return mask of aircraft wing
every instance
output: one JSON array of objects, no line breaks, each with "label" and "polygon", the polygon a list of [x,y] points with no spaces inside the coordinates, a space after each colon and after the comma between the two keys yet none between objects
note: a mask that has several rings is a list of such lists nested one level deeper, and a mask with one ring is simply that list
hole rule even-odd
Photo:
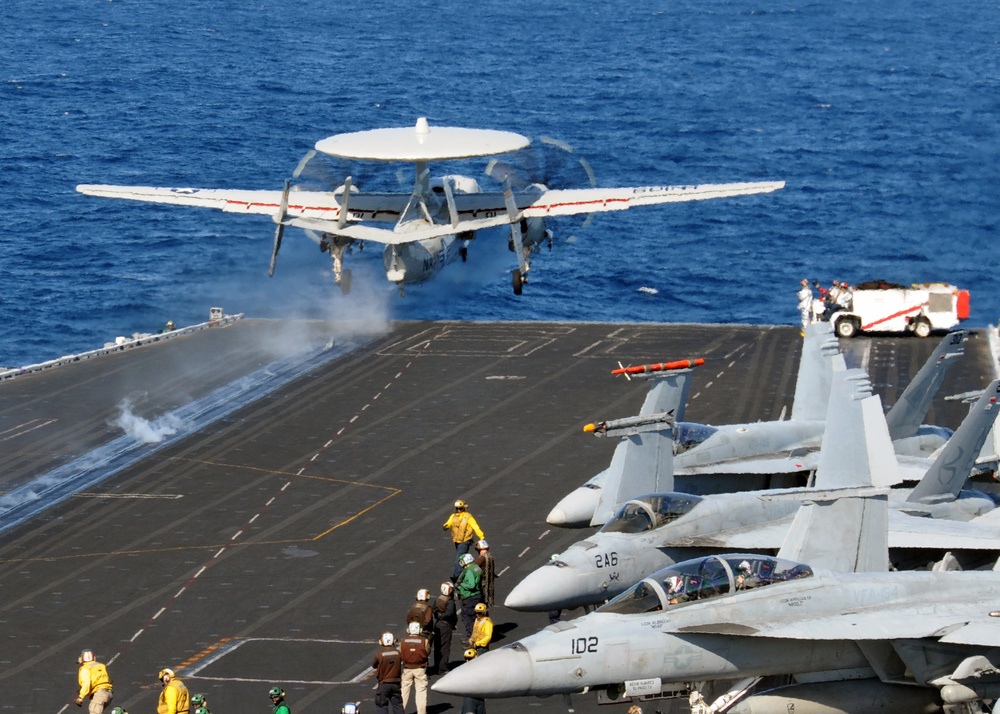
[{"label": "aircraft wing", "polygon": [[976,520],[966,522],[939,518],[935,519],[906,514],[894,509],[889,510],[889,548],[923,548],[941,550],[977,550],[996,551],[1000,542],[1000,525]]},{"label": "aircraft wing", "polygon": [[750,622],[725,621],[679,628],[675,632],[727,633],[755,637],[786,639],[832,641],[836,640],[861,641],[932,638],[943,642],[994,647],[1000,645],[1000,622],[989,616],[989,604],[959,604],[952,602],[896,607],[873,607],[862,610],[827,616],[797,618],[788,620],[777,617],[767,620],[758,618]]},{"label": "aircraft wing", "polygon": [[[540,217],[626,210],[634,206],[638,206],[712,199],[774,192],[786,186],[784,181],[752,182],[721,184],[705,184],[697,186],[676,186],[593,189],[547,189],[538,194],[524,193],[515,195],[520,210],[525,217]],[[531,203],[522,204],[527,198]]]},{"label": "aircraft wing", "polygon": [[656,546],[663,549],[682,548],[716,548],[746,552],[756,552],[776,549],[780,547],[788,532],[793,516],[788,516],[777,520],[724,531],[718,531],[701,535],[685,537],[668,537]]},{"label": "aircraft wing", "polygon": [[675,469],[675,476],[706,475],[767,474],[789,474],[816,470],[819,462],[819,451],[813,451],[803,454],[795,455],[737,459],[700,465],[680,467]]}]

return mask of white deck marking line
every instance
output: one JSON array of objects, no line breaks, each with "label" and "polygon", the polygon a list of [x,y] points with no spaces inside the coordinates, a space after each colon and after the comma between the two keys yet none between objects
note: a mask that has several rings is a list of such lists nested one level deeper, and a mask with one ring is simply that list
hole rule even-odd
[{"label": "white deck marking line", "polygon": [[[392,386],[392,383],[390,382],[384,386],[383,391],[387,389]],[[397,377],[399,376],[398,374]]]},{"label": "white deck marking line", "polygon": [[[38,429],[53,423],[58,420],[52,419],[25,429],[21,431],[4,436],[0,441],[6,441]],[[32,420],[21,425],[19,425],[0,433],[1,434],[7,434],[14,429],[25,426],[33,421],[38,421],[36,420]]]},{"label": "white deck marking line", "polygon": [[711,387],[714,382],[715,381],[709,381],[705,386],[706,389]]},{"label": "white deck marking line", "polygon": [[724,373],[724,371],[717,373],[716,379],[722,378],[721,377]]},{"label": "white deck marking line", "polygon": [[134,634],[130,640],[130,642],[134,642],[143,632],[145,630],[141,629]]},{"label": "white deck marking line", "polygon": [[342,427],[337,433],[336,435],[338,436],[342,434],[345,430],[345,427]]},{"label": "white deck marking line", "polygon": [[329,447],[333,442],[332,438],[331,440],[328,440],[324,446],[324,448],[329,448]]},{"label": "white deck marking line", "polygon": [[379,392],[373,397],[373,401],[378,399],[381,395],[381,392]]},{"label": "white deck marking line", "polygon": [[275,498],[276,497],[272,497],[266,502],[265,507],[271,506],[270,505],[274,502]]},{"label": "white deck marking line", "polygon": [[[309,460],[312,462],[313,462],[318,458],[319,454],[320,453],[317,453],[313,455],[313,457]],[[301,475],[301,469],[299,473],[298,475]]]},{"label": "white deck marking line", "polygon": [[581,356],[587,353],[587,352],[601,344],[602,344],[603,340],[599,340],[583,348],[573,355],[575,357]]},{"label": "white deck marking line", "polygon": [[198,577],[207,569],[207,566],[202,566],[200,570],[193,576],[193,578],[197,578]]},{"label": "white deck marking line", "polygon": [[394,379],[397,379],[401,377],[402,376],[402,372],[398,372],[395,376]]},{"label": "white deck marking line", "polygon": [[[61,714],[68,708],[69,704],[67,703],[61,708],[57,714]],[[108,662],[109,665],[112,662]]]},{"label": "white deck marking line", "polygon": [[497,578],[498,577],[500,576],[510,568],[510,566],[506,566],[505,568],[501,570],[499,574],[497,574]]},{"label": "white deck marking line", "polygon": [[728,368],[732,368],[735,364],[735,361],[733,361],[729,363]]},{"label": "white deck marking line", "polygon": [[362,412],[368,409],[370,405],[371,404],[365,404],[362,408],[361,410]]},{"label": "white deck marking line", "polygon": [[120,656],[121,652],[117,652],[107,663],[107,665],[109,665],[113,664],[116,659]]},{"label": "white deck marking line", "polygon": [[166,609],[165,607],[161,607],[159,611],[151,618],[155,621]]},{"label": "white deck marking line", "polygon": [[698,396],[702,393],[698,392],[692,396],[691,399],[695,399],[699,397]]},{"label": "white deck marking line", "polygon": [[213,559],[216,559],[223,553],[226,548],[222,547],[213,557]]},{"label": "white deck marking line", "polygon": [[516,557],[520,558],[523,557],[525,553],[526,553],[530,550],[530,546],[528,547],[527,547]]},{"label": "white deck marking line", "polygon": [[175,599],[181,596],[185,591],[187,586],[183,586],[175,595],[174,597]]},{"label": "white deck marking line", "polygon": [[538,540],[540,540],[546,536],[551,532],[551,529],[548,529],[542,533],[538,538]]},{"label": "white deck marking line", "polygon": [[371,677],[376,671],[374,668],[369,667],[356,676],[349,681],[353,684],[358,684]]},{"label": "white deck marking line", "polygon": [[300,468],[296,474],[296,475],[300,475],[303,473],[304,469],[304,467]]},{"label": "white deck marking line", "polygon": [[349,423],[354,423],[359,417],[359,415],[355,414],[349,421]]},{"label": "white deck marking line", "polygon": [[231,540],[234,540],[238,538],[243,532],[243,530],[242,529],[232,536]]},{"label": "white deck marking line", "polygon": [[248,524],[250,524],[254,522],[260,515],[260,513],[256,513],[249,521]]},{"label": "white deck marking line", "polygon": [[289,481],[280,489],[282,492],[286,490],[291,484],[291,481]]}]

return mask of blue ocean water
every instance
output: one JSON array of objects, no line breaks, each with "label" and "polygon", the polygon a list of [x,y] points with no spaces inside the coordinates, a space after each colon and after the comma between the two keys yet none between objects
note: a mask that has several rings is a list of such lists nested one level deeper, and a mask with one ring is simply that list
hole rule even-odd
[{"label": "blue ocean water", "polygon": [[[972,326],[998,322],[997,231],[1000,199],[1000,5],[976,2],[814,0],[535,2],[471,3],[233,0],[169,3],[151,0],[9,0],[0,5],[0,335],[0,365],[14,366],[99,346],[116,335],[202,321],[212,305],[255,316],[795,323],[798,279],[947,281],[972,290]],[[536,259],[524,296],[510,294],[511,257],[504,247],[474,245],[469,264],[450,266],[438,281],[409,289],[402,300],[384,279],[378,249],[350,256],[356,290],[346,298],[334,287],[328,260],[298,231],[288,231],[275,278],[266,277],[273,227],[266,218],[90,198],[74,193],[78,183],[277,189],[315,140],[334,133],[412,124],[419,115],[439,124],[503,129],[561,139],[589,161],[601,186],[681,184],[784,178],[789,186],[779,194],[604,213],[588,225],[552,226],[558,237],[577,236]]]}]

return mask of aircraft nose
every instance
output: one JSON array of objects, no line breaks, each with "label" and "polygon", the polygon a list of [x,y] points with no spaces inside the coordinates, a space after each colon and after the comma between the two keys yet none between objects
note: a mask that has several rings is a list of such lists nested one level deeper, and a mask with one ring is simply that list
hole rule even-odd
[{"label": "aircraft nose", "polygon": [[[576,569],[570,565],[559,565],[548,564],[537,569],[528,575],[510,592],[504,603],[506,607],[523,611],[545,611],[575,607],[581,604],[581,594],[585,597],[588,593],[581,593],[585,585]],[[588,597],[586,601],[593,601],[594,597]]]},{"label": "aircraft nose", "polygon": [[547,523],[554,526],[571,527],[588,527],[600,501],[601,489],[597,488],[579,487],[559,501],[546,518]]},{"label": "aircraft nose", "polygon": [[523,696],[531,694],[532,676],[532,666],[530,656],[524,648],[515,645],[489,652],[463,664],[449,672],[432,685],[431,690],[444,694],[482,698]]}]

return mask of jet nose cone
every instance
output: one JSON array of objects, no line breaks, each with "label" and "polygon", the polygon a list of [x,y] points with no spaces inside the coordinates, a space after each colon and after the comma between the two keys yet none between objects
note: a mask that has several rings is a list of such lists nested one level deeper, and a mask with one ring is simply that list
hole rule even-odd
[{"label": "jet nose cone", "polygon": [[529,574],[510,592],[504,603],[506,607],[523,611],[545,611],[575,607],[580,604],[581,596],[590,601],[595,598],[587,598],[588,593],[584,592],[586,583],[581,579],[576,569],[568,565],[547,564]]},{"label": "jet nose cone", "polygon": [[432,685],[431,690],[444,694],[482,698],[522,696],[531,694],[532,678],[532,666],[530,657],[524,649],[515,645],[490,652],[465,663],[445,675]]},{"label": "jet nose cone", "polygon": [[586,527],[590,524],[600,500],[601,488],[594,488],[580,487],[566,496],[551,510],[546,519],[550,525],[566,527]]}]

